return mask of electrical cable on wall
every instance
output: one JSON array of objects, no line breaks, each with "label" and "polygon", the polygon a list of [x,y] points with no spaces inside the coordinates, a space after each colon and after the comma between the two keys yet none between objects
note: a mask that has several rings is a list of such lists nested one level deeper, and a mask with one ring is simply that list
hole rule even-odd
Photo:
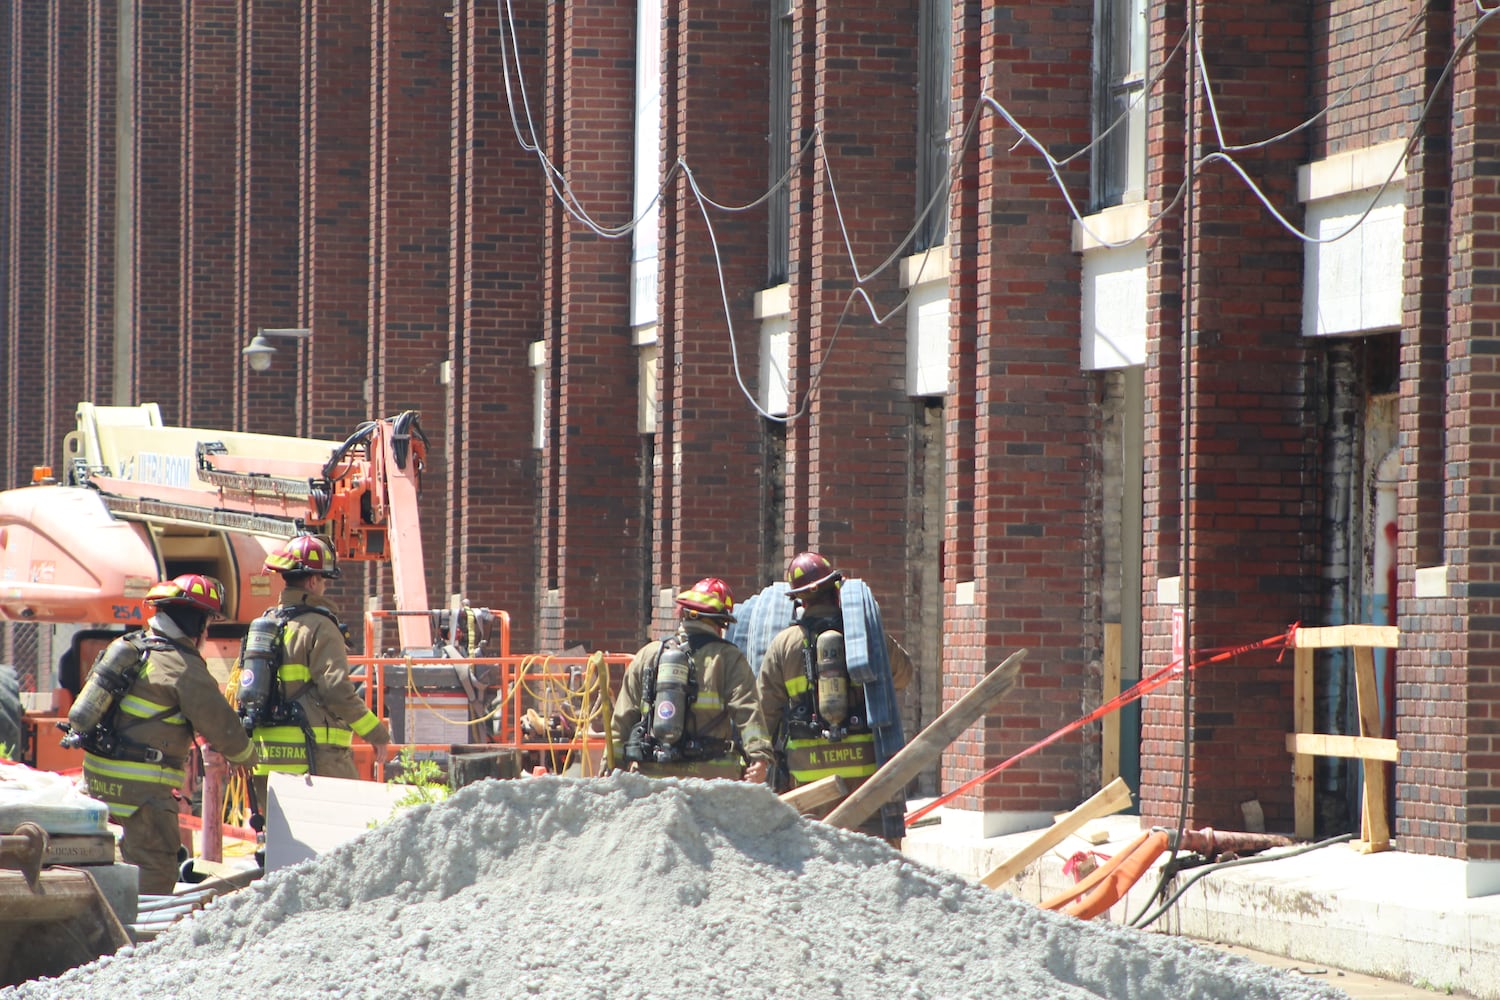
[{"label": "electrical cable on wall", "polygon": [[[832,165],[823,142],[822,127],[815,127],[813,144],[801,143],[789,168],[765,192],[743,205],[726,205],[707,197],[696,177],[688,178],[688,185],[709,228],[709,235],[714,246],[714,263],[720,285],[720,298],[729,339],[736,385],[760,417],[784,423],[792,423],[805,415],[825,365],[831,357],[831,350],[855,300],[863,300],[874,325],[883,325],[907,306],[920,276],[912,282],[900,302],[882,315],[874,304],[864,287],[898,259],[913,239],[924,221],[938,204],[948,205],[963,162],[962,154],[972,139],[980,110],[987,106],[1001,116],[1021,136],[1012,149],[1029,144],[1043,158],[1073,218],[1088,235],[1103,247],[1120,247],[1129,246],[1157,229],[1162,219],[1175,211],[1184,196],[1185,184],[1180,184],[1172,199],[1143,226],[1142,232],[1124,240],[1109,240],[1094,232],[1070,192],[1061,174],[1061,168],[1096,147],[1128,117],[1136,104],[1145,99],[1166,71],[1166,66],[1175,58],[1188,36],[1184,33],[1143,90],[1108,126],[1088,144],[1063,159],[1059,160],[997,99],[988,93],[981,97],[956,147],[950,148],[950,166],[947,186],[939,187],[918,215],[917,221],[887,257],[869,273],[861,273],[838,196]],[[808,386],[795,410],[786,415],[772,414],[759,405],[745,383],[733,332],[732,313],[729,308],[729,293],[721,255],[708,213],[708,206],[723,211],[747,211],[762,204],[787,183],[798,168],[802,155],[812,145],[817,145],[847,257],[855,272],[855,285],[846,300],[822,354],[808,377]],[[502,57],[505,61],[505,94],[513,132],[522,148],[537,157],[551,190],[572,217],[603,238],[621,238],[631,233],[661,200],[678,173],[688,171],[687,160],[679,158],[673,162],[640,215],[616,226],[601,225],[585,208],[562,170],[543,153],[520,69],[520,51],[514,27],[514,15],[510,0],[504,0],[502,12],[505,24],[510,27],[508,45],[501,45]],[[1206,93],[1222,148],[1200,160],[1199,167],[1223,159],[1245,182],[1266,208],[1301,238],[1319,243],[1330,243],[1346,236],[1364,222],[1395,175],[1395,170],[1353,225],[1333,237],[1317,238],[1302,234],[1284,218],[1234,158],[1224,151],[1227,147],[1223,143],[1223,131],[1211,93]],[[1365,81],[1356,81],[1324,109],[1288,132],[1244,147],[1259,148],[1293,135],[1323,117],[1331,109],[1346,101]],[[1202,71],[1203,85],[1208,92],[1209,80],[1201,52],[1194,48],[1194,59]],[[517,117],[516,90],[520,92],[520,105],[525,113],[525,131]],[[510,86],[511,57],[514,57],[514,71],[517,77],[516,89]],[[1414,18],[1397,40],[1405,40],[1415,22]],[[1426,118],[1433,102],[1430,98],[1418,123]],[[1464,49],[1461,45],[1449,62],[1450,67]],[[1417,131],[1409,141],[1415,143],[1421,133]],[[921,267],[926,270],[927,258],[923,259]]]},{"label": "electrical cable on wall", "polygon": [[[759,206],[788,183],[802,154],[816,144],[837,216],[846,253],[857,278],[820,358],[809,375],[808,386],[796,410],[786,415],[771,414],[757,404],[745,383],[734,338],[723,259],[714,238],[714,255],[738,388],[760,417],[790,424],[804,416],[854,300],[864,300],[875,326],[883,326],[908,305],[912,289],[888,313],[880,314],[864,287],[901,257],[923,222],[939,203],[947,205],[959,175],[963,154],[972,138],[979,111],[987,106],[1019,134],[1014,149],[1026,144],[1042,157],[1074,220],[1098,245],[1110,248],[1126,247],[1157,230],[1162,219],[1174,212],[1183,198],[1184,186],[1144,225],[1141,232],[1124,240],[1109,240],[1094,232],[1061,178],[1060,169],[1097,147],[1150,92],[1150,85],[1091,142],[1064,159],[1056,159],[1004,105],[988,93],[981,97],[959,141],[950,149],[948,185],[937,190],[919,214],[918,221],[883,262],[867,274],[860,272],[837,192],[832,163],[824,146],[821,125],[814,131],[815,143],[800,143],[791,167],[763,194],[743,206],[729,206],[707,197],[695,176],[688,184],[707,222],[709,206],[727,212],[746,211]],[[621,238],[633,232],[688,164],[684,158],[674,161],[643,213],[618,226],[604,226],[587,211],[565,174],[542,150],[520,69],[520,49],[510,0],[501,0],[502,21],[509,26],[509,44],[501,46],[505,67],[505,86],[512,128],[523,150],[535,154],[553,192],[572,217],[603,238]],[[1196,169],[1221,161],[1227,164],[1275,219],[1290,233],[1306,243],[1327,244],[1346,237],[1362,224],[1399,171],[1400,160],[1357,219],[1341,233],[1326,237],[1311,237],[1285,218],[1230,152],[1263,148],[1299,133],[1348,100],[1367,83],[1372,70],[1299,125],[1271,138],[1243,144],[1226,144],[1200,45],[1194,44],[1191,65],[1197,67],[1204,96],[1219,140],[1219,148],[1197,160]],[[1450,57],[1408,140],[1408,152],[1414,146],[1443,82],[1495,11],[1476,2],[1476,9],[1484,12]],[[1153,86],[1189,37],[1185,32],[1149,81]],[[1388,49],[1408,39],[1422,12],[1418,12]],[[524,131],[515,100],[518,90],[525,121]],[[514,67],[519,84],[513,89],[509,74]]]},{"label": "electrical cable on wall", "polygon": [[[1233,156],[1223,151],[1210,152],[1201,159],[1200,165],[1223,161],[1237,174],[1267,211],[1289,234],[1308,244],[1328,244],[1344,238],[1360,227],[1404,166],[1405,161],[1422,137],[1422,127],[1459,59],[1475,42],[1479,32],[1500,9],[1496,7],[1484,13],[1455,48],[1435,82],[1403,150],[1402,157],[1396,158],[1386,178],[1375,192],[1365,209],[1351,225],[1336,235],[1324,238],[1315,237],[1301,230],[1281,213]],[[1204,77],[1204,87],[1216,131],[1222,138],[1222,129],[1213,106],[1209,81]]]},{"label": "electrical cable on wall", "polygon": [[[1192,371],[1196,334],[1194,311],[1196,305],[1194,273],[1195,229],[1198,214],[1195,194],[1198,133],[1196,118],[1197,81],[1194,77],[1199,43],[1196,20],[1200,9],[1196,0],[1186,0],[1186,29],[1192,54],[1186,63],[1184,187],[1181,266],[1182,271],[1179,361],[1179,519],[1177,536],[1182,659],[1192,663],[1193,590],[1192,585],[1192,434],[1196,384]],[[1172,839],[1168,867],[1174,863],[1187,826],[1192,752],[1192,671],[1182,672],[1179,801],[1177,835]]]}]

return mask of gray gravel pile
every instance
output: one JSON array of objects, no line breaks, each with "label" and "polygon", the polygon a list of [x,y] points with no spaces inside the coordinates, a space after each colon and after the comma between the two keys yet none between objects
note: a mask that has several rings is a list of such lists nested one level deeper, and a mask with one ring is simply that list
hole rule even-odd
[{"label": "gray gravel pile", "polygon": [[1339,991],[1181,940],[1057,916],[907,859],[883,843],[803,819],[763,788],[736,783],[656,780],[625,774],[603,779],[538,778],[473,784],[443,803],[412,809],[351,843],[222,898],[150,943],[51,979],[0,991],[0,998],[147,1000],[170,997],[265,998],[756,998],[1172,998],[1176,1000],[1288,1000],[1343,997]]}]

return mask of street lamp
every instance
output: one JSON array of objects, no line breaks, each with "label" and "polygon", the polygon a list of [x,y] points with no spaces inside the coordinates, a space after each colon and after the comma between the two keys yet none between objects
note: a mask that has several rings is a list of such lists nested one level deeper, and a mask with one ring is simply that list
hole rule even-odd
[{"label": "street lamp", "polygon": [[304,328],[260,328],[248,346],[241,350],[252,371],[261,372],[268,370],[272,366],[273,356],[277,349],[271,344],[271,338],[280,337],[298,340],[310,338],[312,330]]}]

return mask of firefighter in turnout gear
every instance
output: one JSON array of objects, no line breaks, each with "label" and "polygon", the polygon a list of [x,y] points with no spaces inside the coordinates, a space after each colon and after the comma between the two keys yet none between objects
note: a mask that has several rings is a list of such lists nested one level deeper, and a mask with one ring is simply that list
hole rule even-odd
[{"label": "firefighter in turnout gear", "polygon": [[680,625],[674,635],[645,644],[629,663],[613,710],[612,731],[615,759],[620,766],[655,776],[743,779],[752,782],[765,782],[773,756],[771,742],[756,705],[754,675],[742,650],[722,638],[725,627],[734,621],[732,592],[723,580],[707,577],[676,597]]},{"label": "firefighter in turnout gear", "polygon": [[[123,860],[139,868],[139,891],[144,894],[171,894],[178,880],[181,840],[177,791],[184,783],[186,757],[193,751],[195,732],[233,765],[252,766],[256,751],[198,649],[210,621],[223,615],[224,587],[217,579],[197,574],[185,574],[151,587],[144,601],[154,610],[145,630],[116,640],[100,654],[101,675],[95,683],[110,691],[96,705],[104,709],[95,719],[70,714],[70,741],[85,748],[83,771],[90,795],[107,803],[111,819],[123,829],[120,849]],[[96,697],[86,686],[79,702]]]},{"label": "firefighter in turnout gear", "polygon": [[[842,777],[852,792],[878,769],[874,738],[865,715],[864,687],[850,679],[844,649],[844,623],[839,597],[843,574],[818,552],[801,552],[790,562],[786,575],[790,598],[794,601],[793,623],[774,636],[763,657],[757,678],[757,694],[762,716],[777,748],[779,768],[774,790],[780,792],[830,776]],[[892,673],[892,685],[898,690],[907,686],[912,672],[910,657],[888,634],[884,639]],[[865,831],[878,835],[878,815]],[[820,816],[832,808],[832,804],[814,814]]]},{"label": "firefighter in turnout gear", "polygon": [[265,569],[281,573],[285,584],[278,606],[266,613],[281,620],[279,657],[269,710],[254,720],[252,735],[259,757],[254,774],[255,806],[264,810],[270,772],[278,772],[358,779],[352,748],[353,736],[358,735],[374,748],[378,763],[388,760],[390,731],[366,705],[350,680],[345,635],[333,609],[324,596],[329,580],[339,577],[336,555],[328,542],[312,534],[293,537],[265,561]]}]

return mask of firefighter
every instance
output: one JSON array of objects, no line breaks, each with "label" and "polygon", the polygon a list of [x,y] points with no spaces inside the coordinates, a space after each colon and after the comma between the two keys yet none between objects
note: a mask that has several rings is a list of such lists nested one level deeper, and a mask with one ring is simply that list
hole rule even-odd
[{"label": "firefighter", "polygon": [[267,613],[284,618],[280,636],[279,664],[274,682],[281,711],[251,732],[259,755],[254,778],[255,808],[264,810],[270,772],[308,774],[310,750],[313,775],[358,779],[351,738],[357,734],[373,747],[377,762],[384,764],[388,758],[390,734],[384,723],[370,710],[350,680],[345,633],[325,595],[328,581],[341,575],[330,543],[315,535],[297,535],[266,559],[264,569],[280,573],[285,584],[277,606]]},{"label": "firefighter", "polygon": [[648,775],[740,779],[761,784],[766,780],[774,757],[769,736],[756,707],[754,674],[742,650],[722,638],[727,625],[734,622],[732,591],[722,579],[707,577],[675,597],[680,623],[673,635],[645,644],[628,664],[613,711],[612,734],[616,764]]},{"label": "firefighter", "polygon": [[[852,791],[878,770],[874,738],[864,714],[865,699],[862,686],[850,680],[843,650],[843,619],[839,596],[843,575],[820,553],[808,551],[797,554],[789,563],[785,578],[794,604],[793,622],[774,637],[763,656],[757,679],[757,696],[763,719],[777,750],[778,772],[773,785],[778,792],[831,776],[841,776]],[[892,672],[892,687],[904,689],[913,673],[910,658],[892,636],[883,637]],[[879,836],[877,815],[866,830]]]},{"label": "firefighter", "polygon": [[124,830],[120,847],[123,860],[139,868],[139,891],[145,894],[171,894],[178,880],[180,847],[178,789],[183,785],[186,756],[192,751],[195,732],[233,765],[253,766],[256,751],[198,650],[210,621],[222,617],[224,588],[217,579],[197,574],[185,574],[151,587],[144,601],[155,610],[143,635],[118,638],[99,658],[100,676],[90,699],[117,677],[126,682],[96,725],[79,724],[74,730],[85,737],[84,774],[90,795],[107,803],[111,819]]}]

